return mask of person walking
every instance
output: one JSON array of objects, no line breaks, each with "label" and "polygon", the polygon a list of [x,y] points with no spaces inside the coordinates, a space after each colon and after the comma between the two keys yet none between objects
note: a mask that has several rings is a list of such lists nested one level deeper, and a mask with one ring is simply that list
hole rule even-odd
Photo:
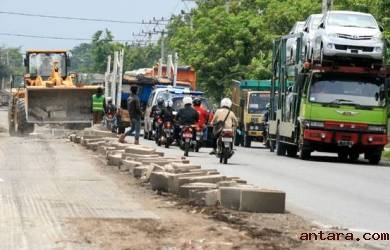
[{"label": "person walking", "polygon": [[138,90],[137,86],[131,86],[130,91],[132,92],[131,93],[128,99],[128,110],[130,118],[131,124],[131,129],[129,130],[125,133],[120,136],[119,141],[119,142],[124,143],[125,143],[125,137],[131,135],[134,131],[135,133],[134,144],[138,145],[139,143],[140,130],[141,122],[141,114],[140,101],[137,95]]},{"label": "person walking", "polygon": [[105,98],[103,94],[103,90],[102,87],[98,87],[97,89],[97,93],[92,96],[92,106],[93,120],[93,124],[97,124],[101,122],[102,121],[105,108]]}]

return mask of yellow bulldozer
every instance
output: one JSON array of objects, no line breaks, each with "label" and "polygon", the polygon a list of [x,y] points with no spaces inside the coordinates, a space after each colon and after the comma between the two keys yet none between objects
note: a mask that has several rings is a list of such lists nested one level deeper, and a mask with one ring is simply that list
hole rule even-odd
[{"label": "yellow bulldozer", "polygon": [[13,82],[11,89],[11,97],[8,114],[9,130],[10,135],[24,135],[34,131],[34,124],[63,124],[68,125],[87,124],[92,122],[92,95],[96,93],[98,86],[90,86],[76,83],[76,79],[75,74],[69,74],[68,69],[70,65],[70,58],[68,52],[64,50],[27,50],[24,62],[26,70],[21,82]]}]

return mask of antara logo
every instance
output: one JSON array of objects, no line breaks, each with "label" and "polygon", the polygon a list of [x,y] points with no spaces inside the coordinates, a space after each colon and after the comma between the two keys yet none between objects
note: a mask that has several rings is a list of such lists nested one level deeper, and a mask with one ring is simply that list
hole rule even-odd
[{"label": "antara logo", "polygon": [[336,112],[342,115],[347,116],[353,116],[358,114],[360,112],[350,111],[344,111],[336,110]]}]

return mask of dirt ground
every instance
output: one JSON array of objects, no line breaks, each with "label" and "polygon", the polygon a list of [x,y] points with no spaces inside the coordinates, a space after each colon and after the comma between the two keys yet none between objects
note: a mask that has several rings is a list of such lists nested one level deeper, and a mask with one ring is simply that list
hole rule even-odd
[{"label": "dirt ground", "polygon": [[314,232],[320,229],[297,216],[289,213],[281,214],[262,214],[248,213],[229,210],[219,207],[201,207],[197,206],[168,194],[158,194],[151,190],[147,184],[143,184],[127,174],[118,172],[110,167],[103,167],[104,173],[109,175],[131,195],[136,195],[140,203],[159,216],[159,219],[73,219],[68,221],[67,226],[71,234],[66,245],[73,249],[160,249],[165,250],[190,249],[300,249],[377,249],[362,242],[350,241],[301,241],[299,237],[301,233]]}]

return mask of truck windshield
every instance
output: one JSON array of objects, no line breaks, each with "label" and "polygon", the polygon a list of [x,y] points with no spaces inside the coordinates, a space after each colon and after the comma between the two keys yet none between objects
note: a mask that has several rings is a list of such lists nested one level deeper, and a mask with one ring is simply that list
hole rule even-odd
[{"label": "truck windshield", "polygon": [[268,93],[251,93],[249,97],[248,108],[248,113],[262,113],[266,111],[266,106],[270,101],[270,94]]},{"label": "truck windshield", "polygon": [[32,53],[30,54],[29,55],[29,70],[30,74],[37,75],[39,75],[43,77],[47,77],[50,76],[55,62],[56,64],[57,62],[57,67],[59,68],[60,74],[62,77],[66,76],[67,72],[66,71],[66,57],[65,53]]},{"label": "truck windshield", "polygon": [[318,74],[313,76],[313,80],[309,90],[309,99],[311,102],[322,103],[344,104],[351,105],[374,106],[381,106],[385,105],[385,99],[380,97],[383,93],[384,89],[384,82],[383,78],[358,75],[359,76],[343,75],[332,75]]}]

